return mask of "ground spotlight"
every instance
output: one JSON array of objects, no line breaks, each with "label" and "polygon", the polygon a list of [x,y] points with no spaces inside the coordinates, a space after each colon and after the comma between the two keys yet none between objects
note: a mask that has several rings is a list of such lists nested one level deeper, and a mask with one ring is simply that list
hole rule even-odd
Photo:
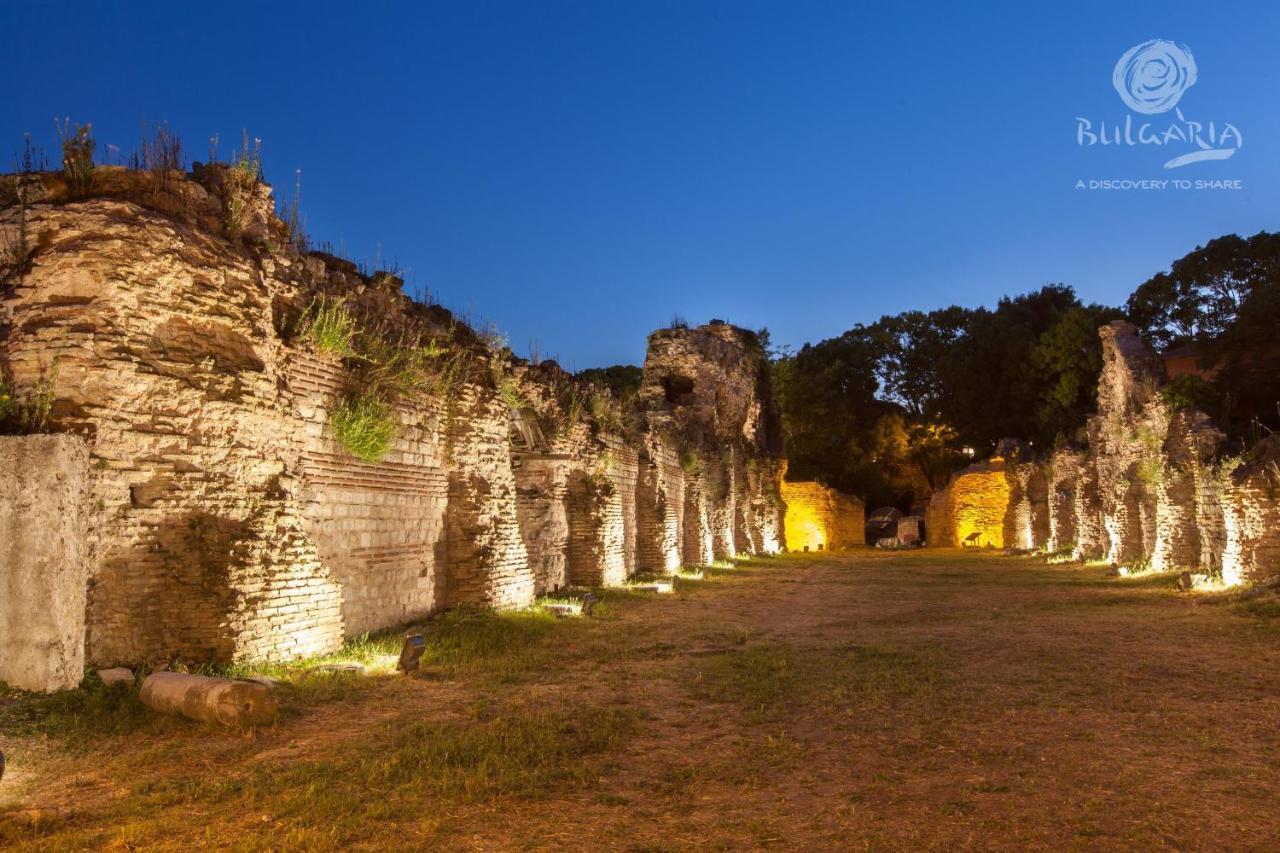
[{"label": "ground spotlight", "polygon": [[425,640],[420,634],[414,633],[406,634],[396,669],[406,674],[418,670],[421,657],[425,650]]}]

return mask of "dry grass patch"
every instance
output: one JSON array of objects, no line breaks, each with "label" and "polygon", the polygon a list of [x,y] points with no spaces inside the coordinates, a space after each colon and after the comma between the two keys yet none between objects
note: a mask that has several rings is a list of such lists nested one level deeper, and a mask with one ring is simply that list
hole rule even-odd
[{"label": "dry grass patch", "polygon": [[[1280,618],[1275,595],[1237,597],[1172,591],[1170,576],[1106,578],[1099,569],[982,553],[856,551],[779,558],[716,571],[665,596],[606,591],[591,619],[462,610],[427,621],[424,676],[315,681],[296,665],[271,671],[290,683],[290,712],[271,730],[226,733],[138,712],[129,699],[89,688],[64,698],[0,697],[0,735],[12,744],[17,788],[6,778],[0,796],[70,809],[70,815],[37,831],[8,826],[0,844],[37,849],[229,847],[235,849],[765,849],[1272,849],[1280,838],[1267,808],[1280,794]],[[377,660],[397,652],[402,632],[387,632],[334,656]]]},{"label": "dry grass patch", "polygon": [[687,686],[698,699],[719,703],[734,703],[748,710],[756,720],[796,714],[803,708],[820,708],[825,714],[853,706],[868,708],[896,701],[927,702],[933,695],[941,673],[936,661],[921,655],[872,646],[845,644],[832,648],[795,646],[781,643],[768,643],[744,647],[702,660],[686,674]]}]

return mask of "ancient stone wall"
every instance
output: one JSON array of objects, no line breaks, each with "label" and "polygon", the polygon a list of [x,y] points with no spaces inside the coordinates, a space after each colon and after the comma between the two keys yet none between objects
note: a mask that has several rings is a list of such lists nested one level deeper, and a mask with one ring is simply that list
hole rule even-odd
[{"label": "ancient stone wall", "polygon": [[844,548],[865,545],[865,508],[862,501],[814,481],[791,482],[783,480],[781,492],[782,499],[786,506],[785,521],[785,536],[789,548],[794,551]]},{"label": "ancient stone wall", "polygon": [[1083,453],[1073,448],[1064,446],[1055,450],[1050,457],[1046,471],[1046,497],[1048,513],[1048,533],[1046,547],[1052,554],[1072,551],[1076,548],[1080,530],[1076,511],[1078,490],[1080,486],[1080,472],[1083,461]]},{"label": "ancient stone wall", "polygon": [[651,434],[646,440],[644,450],[639,459],[639,476],[636,495],[639,536],[636,553],[636,565],[641,572],[670,572],[679,568],[683,559],[683,536],[685,505],[685,478],[678,449],[657,434]]},{"label": "ancient stone wall", "polygon": [[951,491],[944,487],[934,492],[925,508],[925,544],[934,547],[952,547],[956,546],[955,529],[955,522],[951,500]]},{"label": "ancient stone wall", "polygon": [[686,473],[684,488],[683,547],[683,562],[687,565],[708,565],[714,561],[714,546],[707,492],[707,481],[700,470]]},{"label": "ancient stone wall", "polygon": [[[926,518],[926,535],[930,544],[949,547],[1005,547],[1006,517],[1010,512],[1012,490],[1005,460],[999,456],[971,465],[954,475],[943,495],[931,499],[931,509]],[[949,533],[949,538],[943,538],[944,532]]]},{"label": "ancient stone wall", "polygon": [[644,529],[645,519],[638,511],[637,500],[640,462],[636,451],[616,441],[602,442],[586,458],[590,461],[571,470],[566,504],[569,527],[567,558],[567,575],[572,584],[590,586],[605,586],[623,584],[637,569],[637,530]]},{"label": "ancient stone wall", "polygon": [[1241,465],[1226,475],[1226,483],[1221,495],[1225,534],[1223,561],[1223,580],[1229,584],[1251,581],[1273,580],[1280,576],[1280,436],[1272,435],[1258,444]]},{"label": "ancient stone wall", "polygon": [[[1161,392],[1163,380],[1158,361],[1129,324],[1117,320],[1101,329],[1103,368],[1099,381],[1098,412],[1088,423],[1089,444],[1086,449],[1062,447],[1040,461],[1026,459],[1007,464],[999,457],[957,474],[947,489],[933,497],[929,513],[930,543],[936,530],[947,529],[946,543],[964,542],[967,530],[981,530],[991,544],[1071,553],[1075,559],[1104,559],[1111,563],[1159,571],[1192,570],[1221,576],[1227,584],[1280,576],[1276,558],[1277,488],[1280,468],[1275,467],[1276,440],[1262,441],[1245,460],[1224,458],[1225,438],[1206,414],[1194,409],[1175,410]],[[994,508],[1007,500],[1001,539],[992,535]],[[994,472],[999,469],[1005,473],[1007,496]]]},{"label": "ancient stone wall", "polygon": [[91,563],[92,528],[95,522],[90,501],[89,449],[84,441],[66,434],[0,438],[0,551],[0,681],[21,689],[47,691],[69,688],[79,684],[84,668],[85,603]]},{"label": "ancient stone wall", "polygon": [[557,590],[568,584],[567,553],[569,529],[566,501],[568,490],[569,467],[565,462],[540,458],[520,459],[513,470],[516,486],[516,513],[536,593],[543,594]]},{"label": "ancient stone wall", "polygon": [[1003,538],[1006,547],[1027,550],[1045,547],[1050,535],[1050,515],[1048,474],[1044,466],[1028,459],[1009,460],[1006,465],[1006,475],[1009,485],[1009,504],[1005,514]]},{"label": "ancient stone wall", "polygon": [[[4,294],[0,319],[0,366],[20,390],[49,383],[54,431],[82,435],[90,458],[86,503],[94,518],[84,631],[89,663],[286,658],[333,650],[346,637],[418,619],[446,605],[522,606],[566,584],[619,584],[640,570],[667,571],[743,551],[776,550],[783,545],[780,432],[763,355],[753,333],[724,324],[654,333],[639,405],[629,409],[550,364],[529,365],[460,324],[445,310],[411,302],[390,273],[362,274],[348,261],[295,249],[262,186],[248,201],[242,230],[225,236],[220,166],[156,190],[148,175],[104,168],[95,198],[70,201],[56,174],[36,177],[24,210],[0,209],[0,237],[12,238],[22,216],[35,248],[30,265]],[[341,350],[325,353],[300,333],[303,317],[328,298],[358,320],[358,333],[384,348],[431,340],[424,359],[439,358],[438,382],[399,390],[386,401],[396,433],[375,462],[358,458],[338,442],[331,425],[335,408],[367,383],[371,357]]]},{"label": "ancient stone wall", "polygon": [[[775,553],[783,547],[785,540],[785,523],[786,505],[781,496],[786,467],[786,460],[775,456],[750,458],[744,466],[745,474],[743,480],[745,491],[739,503],[743,510],[745,547],[745,553]],[[856,534],[850,544],[862,544]]]},{"label": "ancient stone wall", "polygon": [[402,405],[396,410],[400,423],[394,446],[386,458],[376,464],[355,459],[336,442],[326,426],[331,408],[347,381],[337,358],[320,358],[307,352],[291,352],[286,362],[286,373],[293,398],[293,412],[302,425],[294,434],[299,444],[299,491],[306,535],[315,543],[316,555],[341,593],[341,621],[332,626],[353,635],[418,618],[442,605],[443,584],[437,579],[436,560],[443,547],[449,486],[438,410],[430,405]]},{"label": "ancient stone wall", "polygon": [[[681,537],[664,536],[658,547],[647,546],[644,558],[649,564],[677,563],[685,552],[701,554],[709,547],[713,560],[728,559],[739,553],[778,550],[786,546],[783,519],[785,509],[779,495],[783,469],[780,413],[772,398],[766,356],[755,333],[718,321],[700,327],[663,329],[650,335],[640,394],[652,432],[661,437],[668,452],[649,450],[654,467],[641,479],[641,506],[669,527],[676,526],[673,517],[690,518],[697,526],[698,538],[690,545]],[[692,507],[687,496],[658,484],[695,481]]]}]

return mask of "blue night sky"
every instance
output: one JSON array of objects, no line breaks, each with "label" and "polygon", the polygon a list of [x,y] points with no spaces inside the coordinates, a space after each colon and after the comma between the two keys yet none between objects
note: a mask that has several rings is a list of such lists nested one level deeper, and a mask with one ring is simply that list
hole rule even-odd
[{"label": "blue night sky", "polygon": [[[1280,3],[1158,3],[954,4],[545,2],[410,4],[62,4],[0,0],[8,74],[0,127],[0,155],[19,150],[26,130],[55,157],[54,115],[93,122],[100,147],[136,148],[140,121],[168,120],[194,159],[205,159],[208,137],[218,134],[226,158],[245,128],[263,140],[266,177],[287,197],[300,167],[307,231],[357,259],[396,259],[411,283],[472,320],[496,322],[523,355],[531,342],[572,369],[642,359],[645,334],[678,314],[699,323],[716,316],[749,327],[769,326],[778,342],[800,345],[904,309],[979,304],[1061,280],[1087,300],[1119,304],[1139,282],[1214,235],[1280,228],[1280,126],[1276,50]],[[1178,105],[1188,119],[1234,123],[1245,143],[1233,159],[1164,170],[1165,152],[1150,146],[1077,147],[1075,117],[1111,123],[1131,114],[1112,87],[1112,70],[1124,50],[1155,37],[1188,45],[1199,76]],[[1239,191],[1092,191],[1072,189],[1078,179],[1239,179]],[[1149,117],[1163,131],[1174,114]]]}]

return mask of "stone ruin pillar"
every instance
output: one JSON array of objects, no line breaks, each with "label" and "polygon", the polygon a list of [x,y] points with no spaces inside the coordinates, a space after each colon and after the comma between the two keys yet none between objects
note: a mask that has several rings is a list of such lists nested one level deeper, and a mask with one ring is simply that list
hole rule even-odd
[{"label": "stone ruin pillar", "polygon": [[517,519],[516,483],[509,450],[511,424],[508,408],[467,387],[459,396],[459,414],[453,418],[450,437],[450,471],[448,479],[448,503],[445,516],[448,565],[445,594],[448,605],[471,604],[499,607],[520,607],[533,602],[536,584]]},{"label": "stone ruin pillar", "polygon": [[566,500],[568,489],[569,463],[554,459],[530,458],[520,460],[514,469],[516,489],[516,514],[534,580],[535,594],[544,594],[562,588],[568,581],[566,562],[569,528]]},{"label": "stone ruin pillar", "polygon": [[714,560],[711,525],[706,496],[706,483],[702,473],[691,476],[686,475],[684,493],[683,540],[683,561],[685,565],[694,566],[708,565]]},{"label": "stone ruin pillar", "polygon": [[1156,503],[1153,484],[1167,420],[1158,392],[1163,369],[1156,357],[1138,337],[1135,327],[1125,321],[1115,321],[1101,328],[1103,367],[1099,378],[1098,412],[1089,422],[1090,447],[1094,458],[1101,503],[1106,560],[1115,564],[1149,559],[1154,546],[1156,527]]},{"label": "stone ruin pillar", "polygon": [[1081,454],[1072,448],[1064,447],[1054,451],[1049,460],[1047,470],[1048,535],[1047,548],[1052,554],[1074,549],[1077,544],[1076,503],[1080,478]]},{"label": "stone ruin pillar", "polygon": [[1162,449],[1156,487],[1156,537],[1150,565],[1156,571],[1201,568],[1214,572],[1220,571],[1223,534],[1220,508],[1217,498],[1217,479],[1211,475],[1214,462],[1225,436],[1213,426],[1207,415],[1193,409],[1172,415]]},{"label": "stone ruin pillar", "polygon": [[1225,542],[1223,557],[1223,581],[1230,585],[1248,581],[1270,580],[1280,574],[1280,435],[1272,435],[1255,446],[1241,465],[1227,476],[1221,502],[1224,513]]},{"label": "stone ruin pillar", "polygon": [[1007,464],[1006,472],[1010,485],[1009,507],[1006,513],[1004,538],[1005,546],[1028,551],[1044,547],[1049,540],[1049,501],[1047,475],[1043,465],[1033,461],[1011,461]]},{"label": "stone ruin pillar", "polygon": [[685,509],[684,475],[679,454],[673,445],[650,433],[645,443],[645,450],[640,459],[639,478],[637,486],[637,517],[638,521],[637,566],[640,571],[657,572],[672,572],[678,570],[682,561],[682,528]]}]

